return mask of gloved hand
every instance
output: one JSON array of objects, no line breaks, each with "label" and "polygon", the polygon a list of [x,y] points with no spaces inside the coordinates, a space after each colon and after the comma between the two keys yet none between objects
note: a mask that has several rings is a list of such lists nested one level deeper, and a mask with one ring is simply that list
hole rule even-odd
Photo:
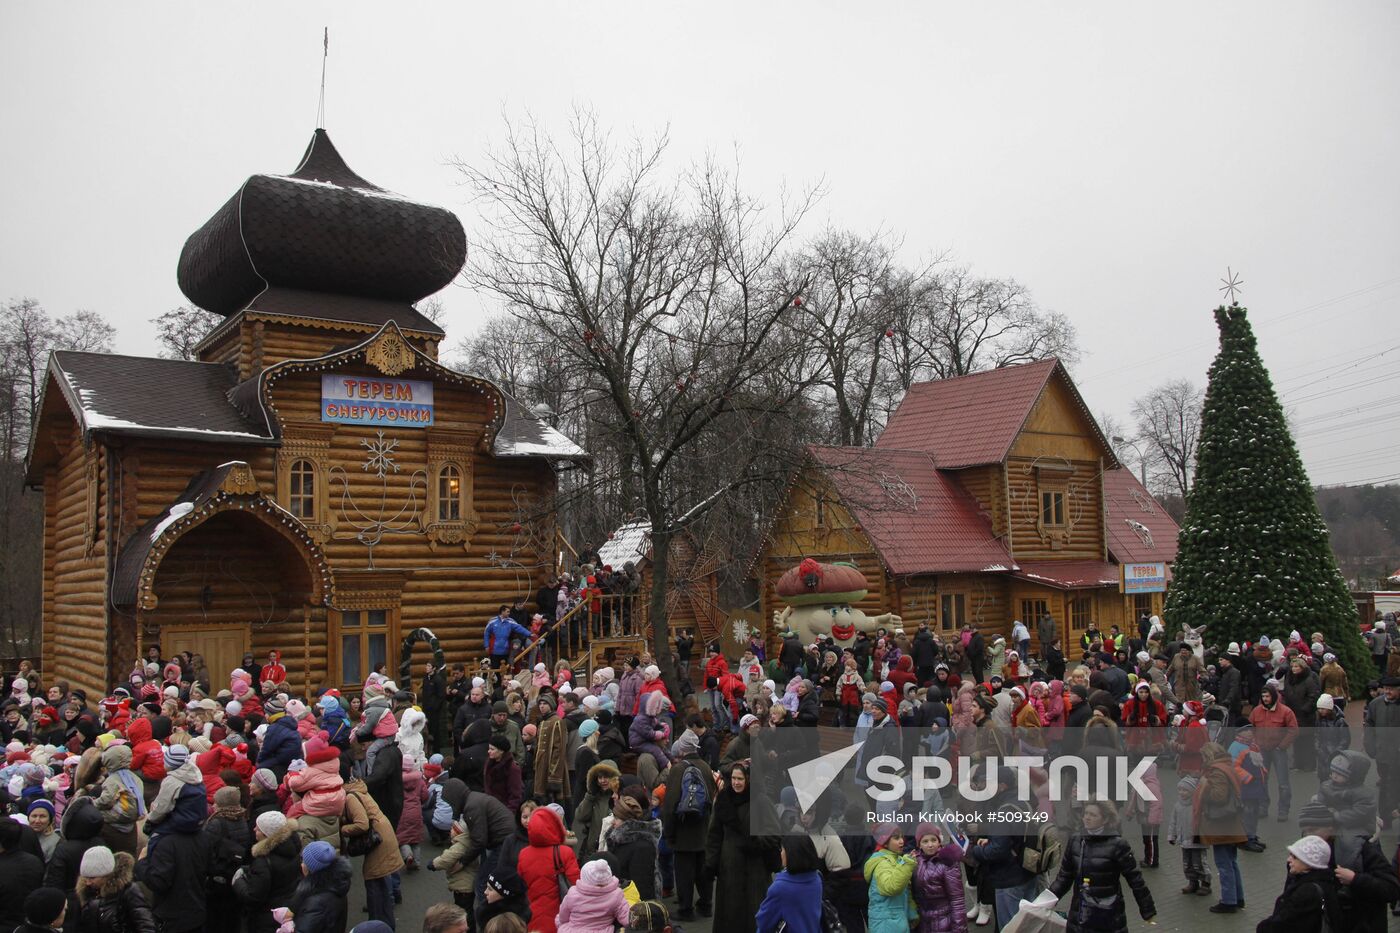
[{"label": "gloved hand", "polygon": [[430,860],[425,866],[428,871],[438,871],[438,868],[433,861]]}]

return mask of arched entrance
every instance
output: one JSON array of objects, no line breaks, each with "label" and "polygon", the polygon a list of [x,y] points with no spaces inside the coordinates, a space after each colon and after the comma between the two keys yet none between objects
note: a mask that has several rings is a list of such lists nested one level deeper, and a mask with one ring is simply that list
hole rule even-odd
[{"label": "arched entrance", "polygon": [[112,598],[114,608],[132,613],[136,620],[126,644],[114,644],[114,678],[124,679],[132,659],[151,645],[159,645],[163,658],[185,650],[204,656],[212,686],[223,683],[248,650],[265,652],[270,644],[283,650],[290,680],[301,682],[292,672],[309,674],[309,628],[313,607],[323,606],[329,594],[331,575],[324,556],[301,523],[259,493],[246,464],[233,463],[196,477],[179,499],[130,538],[114,568]]}]

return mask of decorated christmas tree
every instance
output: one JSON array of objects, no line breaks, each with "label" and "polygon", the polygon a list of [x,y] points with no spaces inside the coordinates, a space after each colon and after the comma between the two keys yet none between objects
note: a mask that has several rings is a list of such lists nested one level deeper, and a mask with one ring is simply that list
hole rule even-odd
[{"label": "decorated christmas tree", "polygon": [[1209,372],[1197,456],[1195,486],[1190,492],[1165,612],[1170,635],[1176,637],[1182,625],[1206,626],[1205,641],[1223,651],[1229,642],[1257,642],[1263,634],[1287,642],[1290,631],[1297,630],[1306,642],[1312,632],[1321,632],[1349,675],[1355,693],[1375,674],[1359,631],[1357,612],[1330,547],[1328,531],[1247,318],[1246,309],[1235,303],[1215,310],[1221,346]]}]

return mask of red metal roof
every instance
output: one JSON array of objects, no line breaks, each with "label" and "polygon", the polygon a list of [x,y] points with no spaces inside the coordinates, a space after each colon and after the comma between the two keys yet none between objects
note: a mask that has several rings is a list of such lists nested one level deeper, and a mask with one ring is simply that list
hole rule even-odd
[{"label": "red metal roof", "polygon": [[966,376],[913,384],[888,422],[876,445],[880,448],[922,451],[932,455],[940,469],[954,469],[1003,461],[1059,361],[1052,359],[988,371]]},{"label": "red metal roof", "polygon": [[1077,589],[1119,585],[1121,571],[1117,565],[1091,560],[1047,560],[1027,561],[1018,561],[1019,569],[1013,575],[1018,578],[1039,584],[1064,589]]},{"label": "red metal roof", "polygon": [[1112,558],[1120,563],[1174,562],[1176,555],[1179,526],[1142,485],[1129,469],[1106,470],[1103,475],[1108,545]]},{"label": "red metal roof", "polygon": [[994,536],[990,523],[973,498],[953,478],[939,472],[927,452],[876,448],[812,446],[808,449],[887,567],[895,575],[948,572],[1008,572],[1016,567],[1003,543]]}]

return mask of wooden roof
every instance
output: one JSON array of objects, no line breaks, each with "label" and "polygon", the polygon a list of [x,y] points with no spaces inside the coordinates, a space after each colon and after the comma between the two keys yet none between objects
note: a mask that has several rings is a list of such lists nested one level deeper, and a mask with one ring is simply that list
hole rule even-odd
[{"label": "wooden roof", "polygon": [[1176,522],[1142,485],[1130,470],[1120,469],[1104,471],[1103,478],[1108,544],[1112,557],[1120,563],[1174,562],[1176,556],[1179,528]]},{"label": "wooden roof", "polygon": [[1005,573],[1017,566],[974,499],[953,478],[940,472],[927,452],[878,448],[813,446],[808,449],[850,514],[859,522],[862,534],[870,540],[889,572],[898,575],[957,572]]},{"label": "wooden roof", "polygon": [[922,451],[932,456],[939,469],[955,469],[1004,462],[1051,377],[1061,378],[1093,427],[1094,437],[1112,459],[1111,448],[1059,360],[1050,359],[958,377],[913,384],[888,422],[875,447]]},{"label": "wooden roof", "polygon": [[[297,168],[288,175],[257,174],[248,178],[222,207],[185,242],[176,272],[181,290],[199,307],[228,316],[245,309],[269,288],[281,288],[385,301],[400,312],[450,283],[465,262],[466,242],[462,224],[450,210],[409,200],[362,179],[348,167],[322,128],[316,130]],[[406,326],[442,335],[440,328],[420,316]]]}]

